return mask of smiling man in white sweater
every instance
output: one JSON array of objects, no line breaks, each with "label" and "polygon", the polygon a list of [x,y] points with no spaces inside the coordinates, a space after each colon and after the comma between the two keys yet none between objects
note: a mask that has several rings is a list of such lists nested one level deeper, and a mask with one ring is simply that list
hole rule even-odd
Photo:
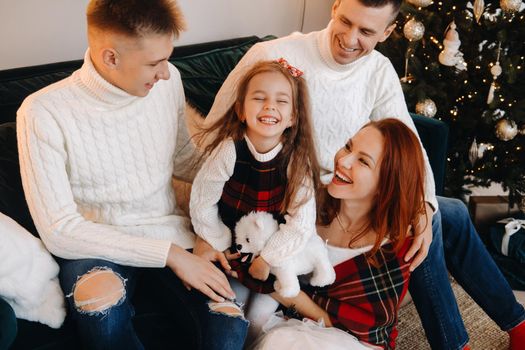
[{"label": "smiling man in white sweater", "polygon": [[[193,247],[194,238],[189,219],[178,212],[171,183],[172,175],[189,180],[193,178],[189,158],[194,155],[184,118],[185,100],[179,71],[167,61],[173,49],[173,40],[183,28],[183,19],[175,0],[135,1],[91,0],[87,10],[89,48],[85,55],[83,66],[69,77],[28,97],[18,111],[17,128],[22,178],[26,198],[39,234],[49,251],[57,257],[61,267],[60,280],[84,346],[88,348],[109,348],[142,349],[143,345],[133,330],[131,298],[138,272],[164,274],[158,279],[171,281],[164,287],[179,293],[180,280],[218,302],[235,297],[224,274],[211,263],[185,250]],[[239,349],[243,343],[248,323],[241,317],[235,318],[203,310],[204,345],[211,341],[217,349]],[[208,332],[216,331],[215,327],[221,327],[226,340],[207,337]]]},{"label": "smiling man in white sweater", "polygon": [[[235,99],[238,81],[255,62],[283,57],[292,65],[302,70],[309,89],[311,110],[320,163],[325,173],[323,180],[330,180],[333,172],[333,157],[337,150],[368,121],[392,117],[400,119],[415,131],[414,125],[407,109],[398,77],[389,59],[373,49],[377,43],[387,39],[395,27],[395,22],[402,0],[335,0],[332,8],[330,24],[323,30],[306,34],[297,33],[271,41],[256,44],[250,49],[230,74],[222,86],[206,119],[206,125],[210,125],[224,114]],[[424,217],[420,222],[414,242],[405,259],[413,258],[410,291],[418,309],[431,347],[437,349],[461,349],[467,345],[468,338],[449,283],[446,267],[477,302],[502,329],[511,332],[511,348],[518,349],[523,343],[516,334],[519,327],[523,331],[521,337],[525,337],[525,310],[516,300],[508,284],[487,252],[475,231],[464,204],[457,200],[435,196],[433,176],[427,158],[426,165],[427,172],[425,200],[435,211],[432,225],[424,225]],[[441,233],[441,220],[445,229]]]}]

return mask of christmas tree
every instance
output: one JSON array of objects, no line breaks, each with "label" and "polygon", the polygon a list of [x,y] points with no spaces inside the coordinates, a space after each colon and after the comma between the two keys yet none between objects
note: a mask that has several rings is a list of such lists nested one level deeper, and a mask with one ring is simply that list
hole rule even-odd
[{"label": "christmas tree", "polygon": [[445,121],[450,126],[450,133],[446,182],[446,195],[461,198],[468,193],[464,185],[487,186],[492,182],[500,182],[513,203],[519,201],[525,193],[525,5],[519,0],[486,1],[478,0],[474,2],[447,0],[433,2],[429,0],[409,0],[402,6],[395,30],[387,41],[378,46],[378,50],[391,59],[400,77],[409,110]]}]

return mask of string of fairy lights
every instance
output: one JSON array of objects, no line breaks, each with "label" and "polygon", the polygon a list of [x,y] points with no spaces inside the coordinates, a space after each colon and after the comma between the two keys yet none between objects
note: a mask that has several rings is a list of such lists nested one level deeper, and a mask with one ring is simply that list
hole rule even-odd
[{"label": "string of fairy lights", "polygon": [[[466,90],[455,97],[447,110],[440,110],[438,105],[428,96],[416,101],[415,108],[416,113],[440,119],[447,113],[450,120],[455,121],[461,118],[461,108],[480,101],[485,101],[494,125],[494,136],[505,143],[519,136],[521,141],[513,143],[513,147],[516,152],[523,152],[525,136],[525,122],[516,123],[506,111],[519,103],[515,94],[507,94],[501,87],[500,77],[503,72],[513,70],[518,77],[523,73],[525,62],[525,55],[519,55],[519,61],[506,59],[504,67],[500,62],[508,53],[508,46],[504,46],[499,36],[495,42],[482,41],[479,45],[480,58],[482,50],[488,58],[487,50],[493,50],[495,59],[487,64],[481,64],[482,58],[466,62],[461,51],[461,42],[455,21],[450,22],[444,32],[443,39],[434,34],[425,36],[425,26],[412,11],[408,11],[403,24],[397,23],[403,30],[403,35],[409,42],[404,62],[404,74],[400,79],[401,83],[412,85],[416,83],[416,77],[410,73],[410,63],[416,54],[413,44],[424,37],[426,43],[431,43],[439,53],[438,60],[441,65],[452,67],[458,72],[469,70],[469,76],[479,77],[482,83],[471,86],[469,79],[462,80]],[[463,14],[466,21],[475,21],[474,25],[482,25],[481,18],[490,23],[510,24],[517,20],[523,23],[525,4],[520,0],[499,0],[499,9],[495,3],[485,6],[484,0],[476,0],[472,3],[468,2],[465,9],[456,4],[444,5],[443,1],[435,2],[431,0],[406,0],[419,12],[430,5],[434,5],[434,9],[441,13],[448,10],[446,17],[460,19]],[[466,171],[473,175],[486,168],[486,163],[477,161],[493,152],[498,145],[487,142],[477,142],[475,136],[467,154],[472,167]],[[430,69],[429,65],[437,60],[429,49],[418,53],[424,63],[422,68],[426,71]],[[498,167],[497,156],[495,154],[489,166]],[[506,150],[497,154],[513,155]],[[437,78],[444,78],[440,70]],[[521,157],[510,157],[511,161]],[[451,157],[459,157],[462,155],[456,154]],[[446,159],[451,162],[450,156]],[[452,11],[454,15],[448,16]]]}]

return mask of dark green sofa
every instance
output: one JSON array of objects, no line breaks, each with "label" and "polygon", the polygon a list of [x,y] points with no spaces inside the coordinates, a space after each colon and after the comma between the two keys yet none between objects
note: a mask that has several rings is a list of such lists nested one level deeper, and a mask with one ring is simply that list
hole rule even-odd
[{"label": "dark green sofa", "polygon": [[[0,212],[10,216],[35,235],[36,231],[28,211],[23,195],[19,172],[15,125],[16,111],[26,96],[37,90],[69,75],[81,65],[82,61],[78,60],[31,67],[0,71]],[[188,102],[205,115],[213,103],[213,98],[227,75],[246,51],[256,42],[272,38],[247,37],[215,42],[177,47],[169,60],[177,66],[181,74]],[[148,349],[158,348],[199,349],[200,337],[199,327],[191,310],[183,308],[176,317],[165,313],[161,305],[155,303],[163,297],[151,294],[151,290],[141,289],[140,285],[133,300],[136,306],[135,328]],[[34,322],[18,320],[18,335],[11,349],[69,349],[78,348],[76,334],[70,322],[67,318],[64,325],[59,331]],[[437,194],[442,192],[448,131],[447,125],[442,122],[413,114],[414,121],[430,159],[436,181]],[[174,335],[173,328],[180,330]]]}]

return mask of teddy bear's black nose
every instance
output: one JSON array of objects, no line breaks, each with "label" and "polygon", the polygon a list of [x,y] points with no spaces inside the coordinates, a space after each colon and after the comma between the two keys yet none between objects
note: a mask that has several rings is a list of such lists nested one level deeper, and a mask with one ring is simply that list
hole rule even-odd
[{"label": "teddy bear's black nose", "polygon": [[237,244],[236,247],[237,250],[240,251],[242,250],[242,245],[241,244]]}]

